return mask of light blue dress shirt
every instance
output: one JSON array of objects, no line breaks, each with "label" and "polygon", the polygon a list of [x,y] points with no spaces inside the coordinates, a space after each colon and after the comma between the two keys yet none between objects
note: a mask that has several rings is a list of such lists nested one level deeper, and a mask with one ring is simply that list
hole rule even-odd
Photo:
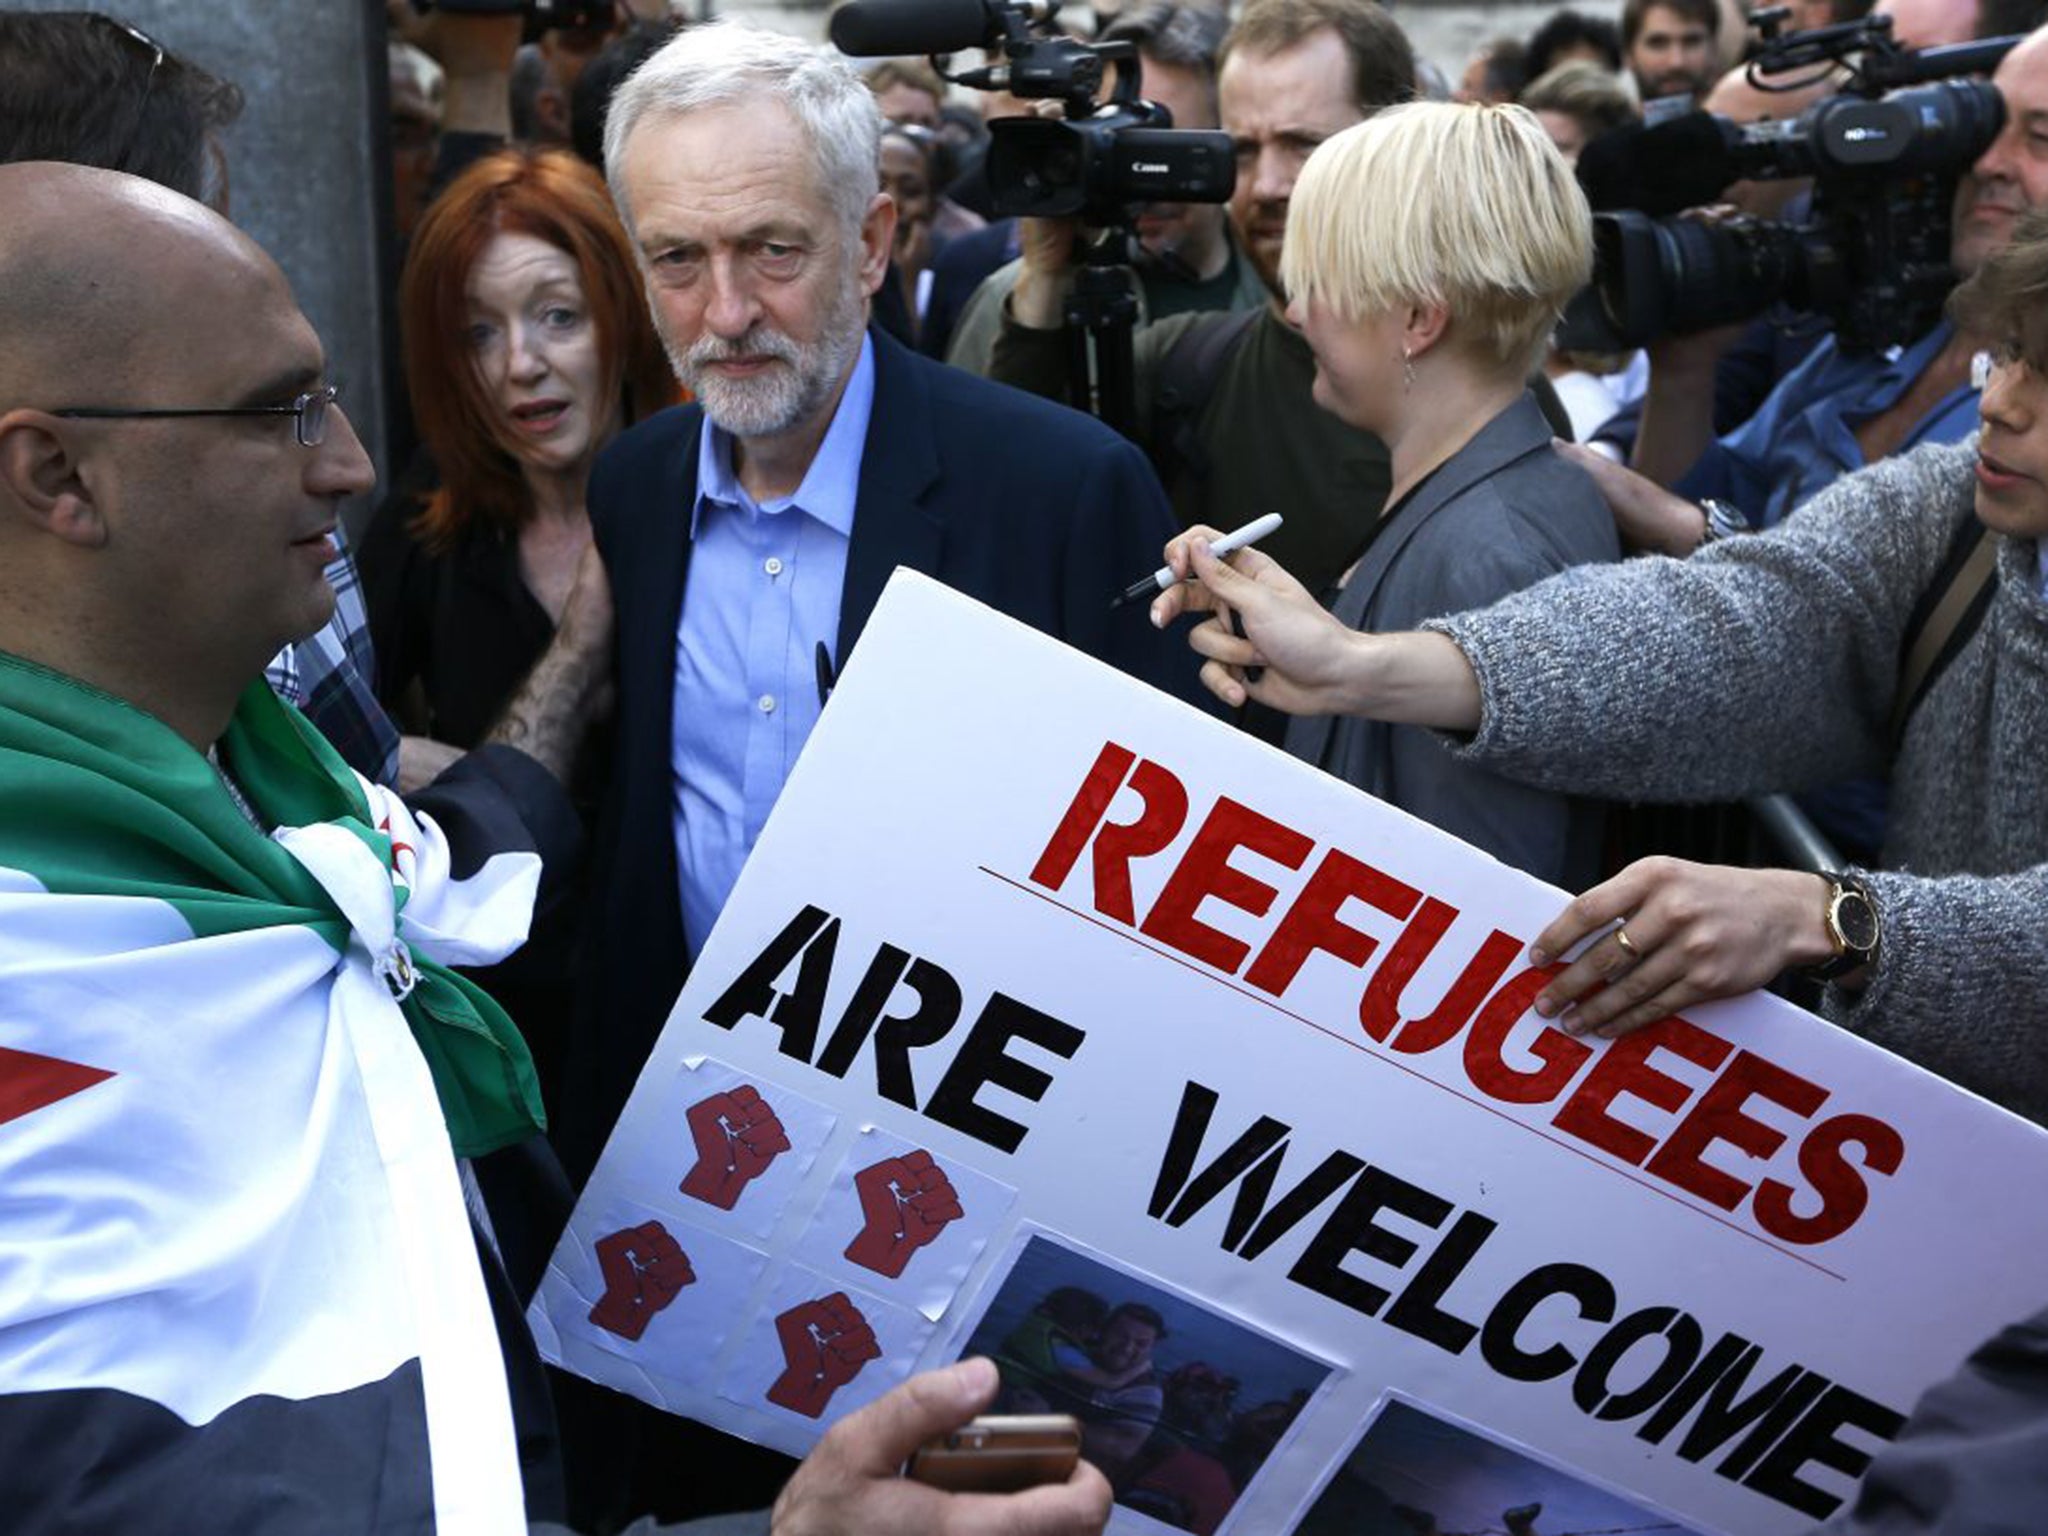
[{"label": "light blue dress shirt", "polygon": [[[1953,327],[1944,321],[1911,345],[1882,354],[1841,354],[1830,336],[1781,381],[1749,420],[1711,445],[1674,489],[1691,500],[1714,497],[1729,501],[1757,527],[1771,527],[1846,474],[1866,466],[1854,432],[1865,421],[1889,409],[1904,396],[1953,335]],[[1900,456],[1925,442],[1958,443],[1978,429],[1978,390],[1964,382],[1949,391],[1914,424],[1892,453]]]},{"label": "light blue dress shirt", "polygon": [[873,343],[866,338],[837,410],[802,483],[791,496],[757,505],[734,474],[731,438],[703,420],[697,491],[692,513],[692,550],[677,637],[672,749],[673,811],[684,932],[692,954],[700,952],[822,708],[816,654],[821,642],[836,671],[840,608],[861,466],[873,400]]},{"label": "light blue dress shirt", "polygon": [[[1773,527],[1819,493],[1867,463],[1854,432],[1865,421],[1896,405],[1948,343],[1954,329],[1946,320],[1910,346],[1879,354],[1841,354],[1830,336],[1777,385],[1753,417],[1710,447],[1674,488],[1688,498],[1718,497],[1731,501],[1757,527]],[[1798,797],[1826,835],[1856,851],[1882,848],[1887,813],[1884,781],[1865,777],[1807,792]],[[1891,453],[1902,456],[1925,443],[1959,443],[1979,428],[1979,392],[1967,382],[1951,389],[1916,421]]]}]

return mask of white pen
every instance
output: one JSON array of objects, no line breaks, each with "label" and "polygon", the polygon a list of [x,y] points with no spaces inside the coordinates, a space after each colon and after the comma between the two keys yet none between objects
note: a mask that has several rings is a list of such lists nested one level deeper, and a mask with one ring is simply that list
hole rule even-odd
[{"label": "white pen", "polygon": [[[1212,555],[1220,559],[1263,538],[1280,527],[1283,522],[1282,514],[1271,512],[1215,540],[1210,547]],[[1170,566],[1162,566],[1157,571],[1126,588],[1112,603],[1112,610],[1145,599],[1174,585],[1176,579]]]}]

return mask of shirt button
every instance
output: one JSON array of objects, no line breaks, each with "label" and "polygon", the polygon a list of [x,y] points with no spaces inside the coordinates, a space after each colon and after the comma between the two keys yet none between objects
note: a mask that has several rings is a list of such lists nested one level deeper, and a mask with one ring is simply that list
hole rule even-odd
[{"label": "shirt button", "polygon": [[784,564],[779,557],[770,556],[764,561],[764,569],[766,574],[772,578],[780,575],[784,568]]},{"label": "shirt button", "polygon": [[757,701],[757,707],[764,714],[772,714],[776,708],[776,700],[773,695],[763,694]]}]

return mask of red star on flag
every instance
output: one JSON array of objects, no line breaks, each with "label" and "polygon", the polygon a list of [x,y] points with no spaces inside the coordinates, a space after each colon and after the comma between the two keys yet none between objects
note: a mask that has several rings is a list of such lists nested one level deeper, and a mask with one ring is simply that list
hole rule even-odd
[{"label": "red star on flag", "polygon": [[0,1126],[76,1094],[114,1076],[114,1072],[43,1055],[0,1047]]}]

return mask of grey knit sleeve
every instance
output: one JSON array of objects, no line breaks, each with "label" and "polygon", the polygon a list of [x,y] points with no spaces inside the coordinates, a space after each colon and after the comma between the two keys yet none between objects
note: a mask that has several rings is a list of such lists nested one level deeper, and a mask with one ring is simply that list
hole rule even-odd
[{"label": "grey knit sleeve", "polygon": [[1958,1084],[2040,1123],[2048,1124],[2048,863],[2008,875],[1928,878],[1902,873],[1864,873],[1884,928],[1877,961],[1860,996],[1831,989],[1825,1009],[1836,1022]]},{"label": "grey knit sleeve", "polygon": [[1429,622],[1460,646],[1476,671],[1482,695],[1482,724],[1474,737],[1450,743],[1458,754],[1503,775],[1557,790],[1604,797],[1669,801],[1726,799],[1829,782],[1883,767],[1888,753],[1886,728],[1903,629],[1958,516],[1968,516],[1972,445],[1929,447],[1849,476],[1774,531],[1715,543],[1686,561],[1653,556],[1614,567],[1573,569],[1483,610]]}]

